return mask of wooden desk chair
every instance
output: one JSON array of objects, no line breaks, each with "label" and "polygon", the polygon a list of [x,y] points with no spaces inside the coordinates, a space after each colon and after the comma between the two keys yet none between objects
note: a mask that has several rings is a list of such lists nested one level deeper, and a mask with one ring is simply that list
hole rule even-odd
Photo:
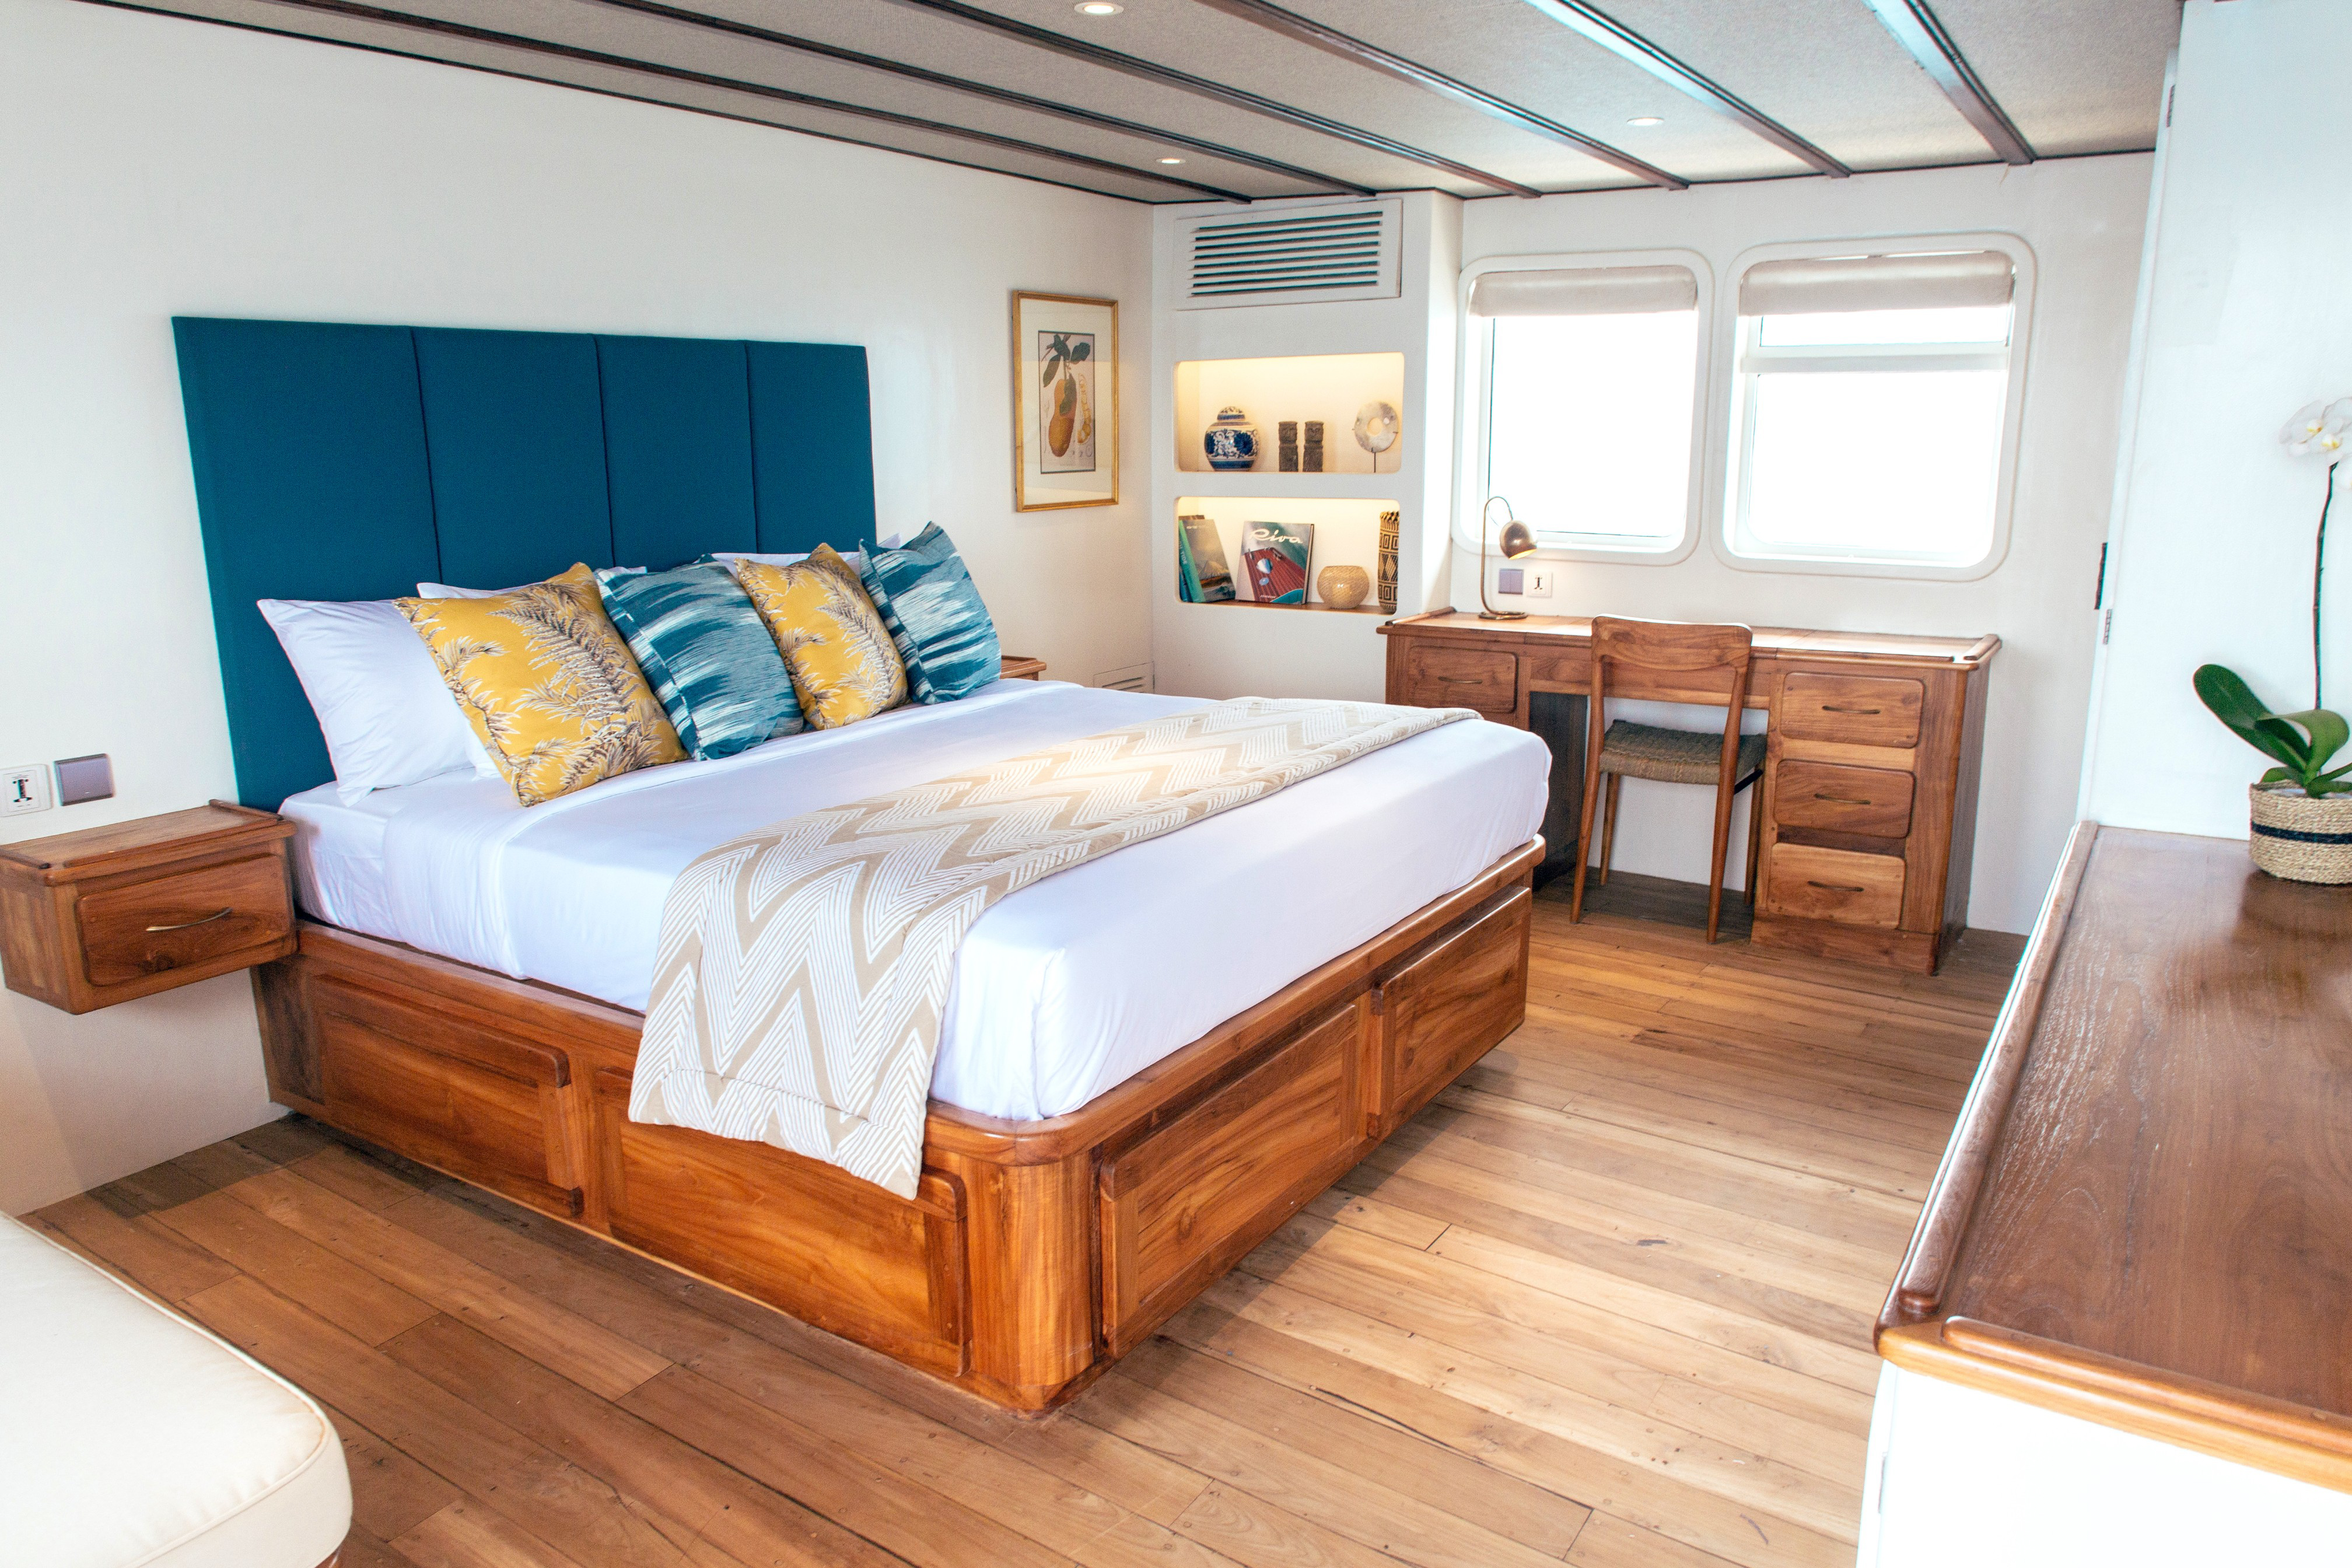
[{"label": "wooden desk chair", "polygon": [[[1571,920],[1580,921],[1601,778],[1608,775],[1607,800],[1601,858],[1601,882],[1606,884],[1622,779],[1626,774],[1664,782],[1715,785],[1717,793],[1711,861],[1706,939],[1711,944],[1717,937],[1731,805],[1738,792],[1759,779],[1767,737],[1739,733],[1752,658],[1752,632],[1747,626],[1642,621],[1602,616],[1593,620],[1587,754]],[[1709,732],[1605,721],[1608,672],[1612,664],[1690,677],[1695,697],[1710,701],[1727,675],[1726,722],[1719,742]],[[1747,898],[1753,904],[1761,815],[1751,806],[1747,879]]]}]

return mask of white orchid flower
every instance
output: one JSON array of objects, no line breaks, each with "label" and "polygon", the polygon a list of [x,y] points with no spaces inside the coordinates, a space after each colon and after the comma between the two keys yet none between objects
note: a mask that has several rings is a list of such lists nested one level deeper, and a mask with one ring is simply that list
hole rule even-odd
[{"label": "white orchid flower", "polygon": [[2298,411],[2281,432],[2281,439],[2294,457],[2318,456],[2333,463],[2345,456],[2347,445],[2352,445],[2352,396],[2331,402],[2315,401]]}]

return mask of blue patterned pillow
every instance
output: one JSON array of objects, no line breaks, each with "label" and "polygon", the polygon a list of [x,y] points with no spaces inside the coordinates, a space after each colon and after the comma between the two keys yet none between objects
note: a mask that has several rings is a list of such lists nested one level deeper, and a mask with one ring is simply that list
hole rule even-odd
[{"label": "blue patterned pillow", "polygon": [[901,548],[866,552],[861,577],[892,637],[906,666],[909,693],[918,702],[933,703],[959,699],[1000,678],[1000,647],[992,621],[948,535],[933,523]]},{"label": "blue patterned pillow", "polygon": [[764,621],[725,563],[706,560],[663,573],[608,568],[595,574],[606,612],[623,636],[689,755],[700,761],[732,755],[769,739],[800,732],[804,726],[788,669]]}]

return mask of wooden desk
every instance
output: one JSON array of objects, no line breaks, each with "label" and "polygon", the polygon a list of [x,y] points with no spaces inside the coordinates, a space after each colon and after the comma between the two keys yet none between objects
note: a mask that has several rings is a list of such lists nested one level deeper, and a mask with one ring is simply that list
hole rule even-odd
[{"label": "wooden desk", "polygon": [[[1965,924],[1989,666],[2000,643],[1992,636],[1971,639],[1757,627],[1747,705],[1769,713],[1766,773],[1759,786],[1762,835],[1754,942],[1929,973]],[[1497,623],[1450,609],[1393,621],[1379,628],[1388,637],[1387,700],[1409,705],[1472,707],[1495,721],[1537,731],[1552,746],[1553,770],[1544,837],[1556,847],[1544,876],[1572,868],[1582,795],[1585,693],[1591,689],[1590,617],[1546,616]],[[1722,706],[1729,689],[1629,672],[1612,676],[1612,696]]]},{"label": "wooden desk", "polygon": [[2252,868],[2243,842],[2100,828],[2078,827],[1948,1150],[1876,1332],[1879,1352],[1899,1366],[2335,1489],[2352,1492],[2352,1174],[2344,1130],[2352,1124],[2352,902],[2343,889],[2284,882]]}]

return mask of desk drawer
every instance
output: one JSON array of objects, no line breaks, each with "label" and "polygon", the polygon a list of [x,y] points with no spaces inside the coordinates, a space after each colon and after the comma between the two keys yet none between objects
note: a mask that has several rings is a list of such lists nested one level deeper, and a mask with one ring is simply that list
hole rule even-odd
[{"label": "desk drawer", "polygon": [[1766,912],[1845,923],[1893,927],[1899,922],[1906,868],[1902,858],[1783,843],[1772,847],[1764,902]]},{"label": "desk drawer", "polygon": [[1776,767],[1773,816],[1780,826],[1835,830],[1879,837],[1902,838],[1909,830],[1916,782],[1913,774],[1896,770],[1843,766],[1786,759]]},{"label": "desk drawer", "polygon": [[1486,714],[1507,714],[1517,710],[1517,657],[1513,653],[1435,646],[1411,646],[1406,653],[1404,704],[1429,707],[1467,707]]},{"label": "desk drawer", "polygon": [[1924,683],[1915,679],[1836,674],[1794,673],[1787,676],[1772,721],[1787,737],[1892,748],[1910,748],[1917,742],[1924,699]]}]

